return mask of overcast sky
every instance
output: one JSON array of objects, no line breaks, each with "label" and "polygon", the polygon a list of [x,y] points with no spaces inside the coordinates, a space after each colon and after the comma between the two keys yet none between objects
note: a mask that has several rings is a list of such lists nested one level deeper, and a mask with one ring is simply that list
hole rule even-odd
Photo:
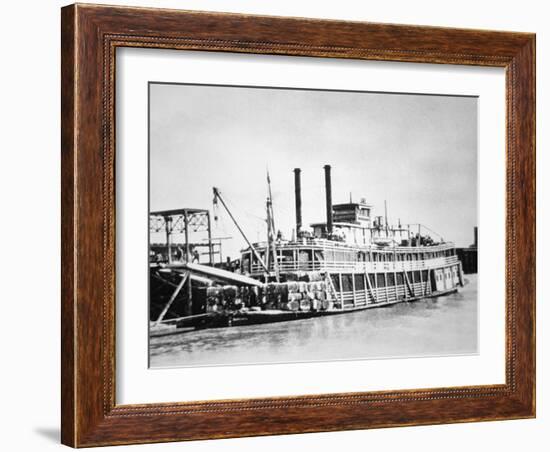
[{"label": "overcast sky", "polygon": [[[293,167],[302,168],[303,225],[325,220],[324,164],[332,165],[333,204],[348,202],[351,193],[355,202],[364,196],[378,215],[384,215],[384,199],[388,204],[388,216],[391,223],[422,223],[460,246],[469,246],[473,240],[473,227],[477,225],[477,99],[470,97],[345,92],[159,84],[150,84],[150,209],[155,210],[186,207],[212,209],[212,186],[218,187],[244,230],[252,241],[265,240],[266,167],[271,175],[276,226],[288,239],[295,224]],[[234,240],[224,241],[224,251],[235,259],[244,242],[225,211],[220,208],[218,221],[213,223],[213,236],[232,236]]]}]

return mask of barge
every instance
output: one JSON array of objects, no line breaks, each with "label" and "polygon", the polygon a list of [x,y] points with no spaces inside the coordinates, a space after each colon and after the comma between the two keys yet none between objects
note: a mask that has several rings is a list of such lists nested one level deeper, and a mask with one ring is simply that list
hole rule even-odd
[{"label": "barge", "polygon": [[[189,242],[189,213],[185,212],[185,245],[174,247],[170,236],[175,220],[169,217],[177,211],[155,212],[157,220],[164,218],[167,235],[166,256],[158,253],[160,247],[156,245],[156,256],[151,263],[151,321],[158,334],[170,333],[169,325],[175,329],[221,327],[276,322],[347,313],[449,294],[458,290],[464,283],[462,266],[453,243],[433,238],[422,225],[390,225],[386,216],[373,216],[373,207],[364,200],[332,205],[331,166],[324,165],[326,197],[326,221],[312,224],[307,229],[302,226],[301,169],[294,169],[296,224],[291,240],[285,240],[275,227],[269,177],[266,207],[267,217],[267,239],[262,242],[251,243],[227,206],[219,189],[214,188],[214,203],[224,207],[247,244],[236,261],[214,263],[211,233],[208,228],[208,264],[202,264]],[[153,294],[160,281],[169,288],[167,294],[154,306]]]}]

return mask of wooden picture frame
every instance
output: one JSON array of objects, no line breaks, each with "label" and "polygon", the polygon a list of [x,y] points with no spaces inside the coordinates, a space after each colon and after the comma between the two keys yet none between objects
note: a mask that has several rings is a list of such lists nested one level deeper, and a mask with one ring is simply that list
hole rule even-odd
[{"label": "wooden picture frame", "polygon": [[[62,8],[62,369],[62,443],[75,447],[188,440],[492,420],[530,418],[535,416],[535,38],[534,34],[291,18],[269,17],[154,9],[82,5],[77,4]],[[307,396],[121,406],[115,403],[115,133],[114,115],[115,51],[118,47],[135,47],[302,56],[503,67],[506,71],[506,384],[499,385],[335,394]]]}]

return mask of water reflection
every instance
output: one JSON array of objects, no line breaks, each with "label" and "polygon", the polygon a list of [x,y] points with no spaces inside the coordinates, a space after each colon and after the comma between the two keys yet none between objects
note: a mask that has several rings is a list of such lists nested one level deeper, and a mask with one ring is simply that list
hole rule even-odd
[{"label": "water reflection", "polygon": [[477,275],[467,275],[467,285],[457,293],[446,296],[339,315],[279,323],[197,331],[152,339],[150,345],[151,367],[265,363],[284,362],[323,361],[327,360],[469,354],[477,352],[478,331],[477,312]]}]

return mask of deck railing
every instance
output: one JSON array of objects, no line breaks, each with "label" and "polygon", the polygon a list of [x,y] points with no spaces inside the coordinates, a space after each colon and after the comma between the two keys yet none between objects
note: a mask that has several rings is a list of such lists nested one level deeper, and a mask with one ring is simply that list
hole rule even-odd
[{"label": "deck railing", "polygon": [[[458,262],[458,257],[454,254],[453,256],[441,257],[430,259],[410,261],[370,262],[336,261],[306,261],[302,262],[298,261],[279,261],[278,265],[281,272],[305,271],[327,272],[340,272],[344,271],[373,273],[380,272],[396,272],[421,270],[445,266]],[[263,274],[263,267],[259,264],[252,264],[251,273],[260,275]],[[272,262],[269,270],[274,271]]]},{"label": "deck railing", "polygon": [[[445,242],[428,246],[404,246],[394,247],[371,245],[363,245],[358,243],[342,242],[336,242],[331,240],[312,238],[305,238],[295,241],[287,241],[277,242],[277,249],[280,253],[285,250],[304,249],[343,251],[349,250],[354,251],[373,252],[395,254],[413,253],[424,252],[439,252],[454,248],[455,246],[453,242]],[[267,242],[254,243],[255,250],[265,250],[268,246]]]}]

